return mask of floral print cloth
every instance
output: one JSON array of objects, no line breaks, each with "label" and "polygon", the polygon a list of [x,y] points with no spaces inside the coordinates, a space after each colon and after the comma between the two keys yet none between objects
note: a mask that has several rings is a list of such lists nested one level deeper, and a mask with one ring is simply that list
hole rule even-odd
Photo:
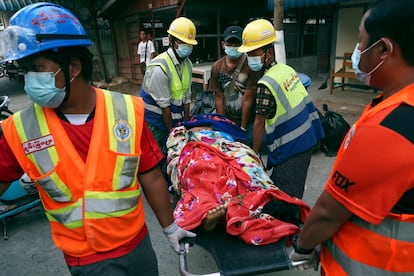
[{"label": "floral print cloth", "polygon": [[259,214],[266,202],[273,198],[299,207],[301,220],[304,221],[310,209],[305,203],[298,199],[292,198],[277,188],[270,179],[263,167],[260,159],[251,148],[240,142],[235,141],[228,133],[203,127],[198,127],[187,129],[183,126],[172,129],[167,141],[168,156],[167,161],[167,171],[170,176],[174,188],[181,197],[176,206],[174,213],[175,220],[180,227],[190,230],[199,226],[206,217],[208,211],[219,205],[227,205],[226,223],[228,233],[239,236],[247,243],[258,245],[274,242],[287,235],[293,235],[299,231],[299,226],[282,221],[271,216]]}]

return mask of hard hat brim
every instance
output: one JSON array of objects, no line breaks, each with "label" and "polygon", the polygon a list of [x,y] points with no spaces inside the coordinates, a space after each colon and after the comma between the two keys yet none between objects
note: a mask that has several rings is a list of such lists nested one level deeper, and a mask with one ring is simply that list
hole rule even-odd
[{"label": "hard hat brim", "polygon": [[275,37],[256,45],[247,46],[245,45],[241,45],[238,49],[239,52],[245,53],[250,52],[265,46],[268,45],[272,45],[276,41],[276,37]]},{"label": "hard hat brim", "polygon": [[187,44],[192,45],[196,45],[199,43],[194,39],[189,39],[178,36],[173,32],[169,30],[167,30],[167,34],[168,33],[181,41],[182,41]]}]

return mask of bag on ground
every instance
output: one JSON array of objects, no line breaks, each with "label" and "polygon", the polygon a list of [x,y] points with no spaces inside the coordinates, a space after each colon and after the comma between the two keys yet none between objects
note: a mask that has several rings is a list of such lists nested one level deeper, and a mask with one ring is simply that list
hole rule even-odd
[{"label": "bag on ground", "polygon": [[318,111],[321,121],[323,129],[325,133],[325,137],[320,142],[320,147],[321,151],[325,153],[328,156],[336,156],[339,148],[345,136],[350,128],[350,125],[346,121],[340,114],[333,111],[328,110],[327,104],[323,104],[323,108],[324,114]]}]

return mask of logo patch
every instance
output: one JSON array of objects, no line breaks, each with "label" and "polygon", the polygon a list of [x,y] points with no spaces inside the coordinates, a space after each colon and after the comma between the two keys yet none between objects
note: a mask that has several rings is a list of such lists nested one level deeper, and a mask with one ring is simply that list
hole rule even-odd
[{"label": "logo patch", "polygon": [[335,185],[342,189],[346,192],[348,192],[348,188],[351,186],[357,184],[354,182],[352,182],[338,171],[335,171],[335,172],[332,177],[332,179]]},{"label": "logo patch", "polygon": [[49,134],[45,136],[27,141],[28,142],[23,143],[23,147],[26,155],[39,151],[46,149],[55,145],[54,143],[53,136]]},{"label": "logo patch", "polygon": [[129,125],[128,121],[123,120],[119,120],[115,122],[114,129],[114,133],[117,139],[122,142],[125,142],[129,140],[131,136],[131,132],[132,132],[130,124]]}]

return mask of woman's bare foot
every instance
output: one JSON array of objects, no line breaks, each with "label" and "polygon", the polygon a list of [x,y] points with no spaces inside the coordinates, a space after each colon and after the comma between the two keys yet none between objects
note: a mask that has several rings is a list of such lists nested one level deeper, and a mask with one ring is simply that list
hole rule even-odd
[{"label": "woman's bare foot", "polygon": [[226,205],[220,205],[208,211],[207,216],[203,223],[203,227],[204,229],[209,231],[214,229],[219,221],[224,217],[226,213],[227,207]]}]

